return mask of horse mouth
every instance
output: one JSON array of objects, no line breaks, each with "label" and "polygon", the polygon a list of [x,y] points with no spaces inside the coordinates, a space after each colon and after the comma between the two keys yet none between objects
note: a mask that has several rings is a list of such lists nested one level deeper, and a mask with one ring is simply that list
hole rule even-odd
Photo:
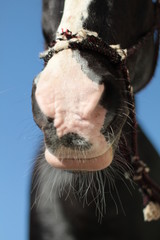
[{"label": "horse mouth", "polygon": [[108,146],[108,149],[104,149],[106,150],[101,154],[96,156],[88,157],[86,156],[82,158],[78,157],[70,157],[64,158],[66,157],[57,156],[50,152],[48,148],[46,148],[45,153],[45,157],[48,163],[53,167],[65,170],[80,171],[99,171],[103,169],[108,167],[111,163],[113,159],[113,151],[112,146]]},{"label": "horse mouth", "polygon": [[46,135],[44,129],[42,130],[45,136],[44,140],[45,142],[45,151],[44,155],[47,162],[54,168],[71,171],[75,171],[89,172],[100,171],[109,167],[112,162],[115,155],[116,150],[120,140],[121,135],[123,130],[123,126],[124,126],[128,117],[128,109],[125,113],[125,116],[119,115],[116,116],[106,129],[101,129],[99,136],[102,136],[98,139],[93,139],[94,143],[88,145],[78,146],[72,146],[71,145],[72,149],[66,146],[60,142],[55,149],[54,140],[51,146],[47,141],[49,136]]},{"label": "horse mouth", "polygon": [[[93,148],[84,151],[80,149],[76,151],[75,149],[71,150],[64,147],[60,148],[60,151],[55,151],[55,152],[46,145],[45,154],[45,158],[46,160],[52,167],[61,169],[65,170],[78,171],[87,171],[89,172],[94,171],[98,171],[102,170],[106,168],[112,163],[114,155],[117,145],[118,145],[122,130],[127,118],[128,114],[126,113],[125,117],[121,118],[121,120],[119,116],[115,117],[115,118],[111,124],[110,123],[105,132],[102,129],[101,135],[106,135],[106,131],[108,135],[108,138],[103,141],[102,140],[97,149],[93,147]],[[110,132],[109,134],[109,129],[114,132],[114,134]],[[111,136],[109,138],[109,135],[113,135]]]}]

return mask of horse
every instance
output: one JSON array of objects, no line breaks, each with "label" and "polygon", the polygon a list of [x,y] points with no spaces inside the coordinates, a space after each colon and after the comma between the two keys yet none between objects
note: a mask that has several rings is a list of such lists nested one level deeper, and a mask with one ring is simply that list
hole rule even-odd
[{"label": "horse", "polygon": [[[31,188],[30,236],[30,240],[91,239],[110,239],[114,240],[121,239],[142,239],[147,240],[152,239],[156,240],[160,239],[159,222],[145,223],[143,219],[141,208],[144,207],[144,216],[147,221],[156,220],[160,217],[160,188],[148,176],[149,168],[141,159],[147,160],[155,178],[158,174],[158,162],[152,162],[152,158],[159,160],[159,156],[140,128],[136,129],[134,94],[143,88],[151,79],[155,70],[159,46],[159,14],[160,4],[158,0],[155,4],[150,0],[115,1],[111,0],[88,0],[84,1],[76,0],[43,0],[43,9],[42,24],[46,50],[39,55],[44,61],[45,65],[44,70],[33,80],[32,95],[32,106],[34,120],[44,135],[44,144],[40,148],[33,172]],[[138,191],[142,193],[143,203]]]}]

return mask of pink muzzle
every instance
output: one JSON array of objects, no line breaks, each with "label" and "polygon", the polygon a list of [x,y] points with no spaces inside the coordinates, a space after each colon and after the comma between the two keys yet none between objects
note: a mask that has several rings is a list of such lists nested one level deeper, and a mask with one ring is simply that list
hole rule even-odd
[{"label": "pink muzzle", "polygon": [[82,71],[81,66],[72,55],[72,51],[68,49],[58,53],[52,57],[45,68],[40,75],[36,88],[35,97],[41,111],[48,117],[54,119],[53,124],[56,129],[56,133],[59,139],[69,133],[75,133],[82,137],[91,144],[91,149],[83,151],[78,149],[73,151],[63,147],[56,152],[51,152],[46,146],[45,156],[47,161],[53,166],[59,168],[71,170],[94,171],[106,168],[111,162],[113,157],[112,148],[101,132],[107,112],[99,103],[104,90],[104,85],[95,82],[88,78],[88,76]]}]

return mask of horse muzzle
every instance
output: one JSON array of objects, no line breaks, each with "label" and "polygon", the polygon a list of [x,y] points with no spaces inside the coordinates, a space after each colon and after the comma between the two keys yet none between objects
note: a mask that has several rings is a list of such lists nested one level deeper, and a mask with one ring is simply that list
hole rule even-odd
[{"label": "horse muzzle", "polygon": [[[38,77],[34,80],[32,94],[33,115],[36,122],[43,132],[45,141],[45,158],[51,166],[67,170],[84,171],[96,171],[101,170],[109,166],[113,160],[114,152],[113,142],[115,142],[105,130],[109,127],[116,115],[117,107],[114,109],[108,108],[103,103],[106,98],[107,87],[108,86],[101,81],[101,76],[98,75],[91,70],[89,68],[85,62],[81,64],[74,58],[71,50],[64,50],[51,58],[47,65]],[[86,74],[87,72],[92,71],[92,75],[94,79],[89,78],[90,74]],[[120,102],[120,100],[111,99],[114,101]],[[114,96],[115,94],[109,93]],[[85,73],[83,70],[85,67]]]}]

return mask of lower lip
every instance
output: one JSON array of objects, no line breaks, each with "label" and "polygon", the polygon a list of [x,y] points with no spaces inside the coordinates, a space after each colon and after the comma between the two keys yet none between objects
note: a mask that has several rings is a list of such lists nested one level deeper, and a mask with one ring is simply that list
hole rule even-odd
[{"label": "lower lip", "polygon": [[45,156],[46,160],[52,167],[61,169],[65,170],[80,171],[99,171],[104,169],[108,167],[111,163],[113,159],[113,154],[112,147],[110,147],[105,153],[101,155],[94,158],[86,159],[62,159],[57,157],[51,153],[50,153],[48,149],[45,150]]}]

